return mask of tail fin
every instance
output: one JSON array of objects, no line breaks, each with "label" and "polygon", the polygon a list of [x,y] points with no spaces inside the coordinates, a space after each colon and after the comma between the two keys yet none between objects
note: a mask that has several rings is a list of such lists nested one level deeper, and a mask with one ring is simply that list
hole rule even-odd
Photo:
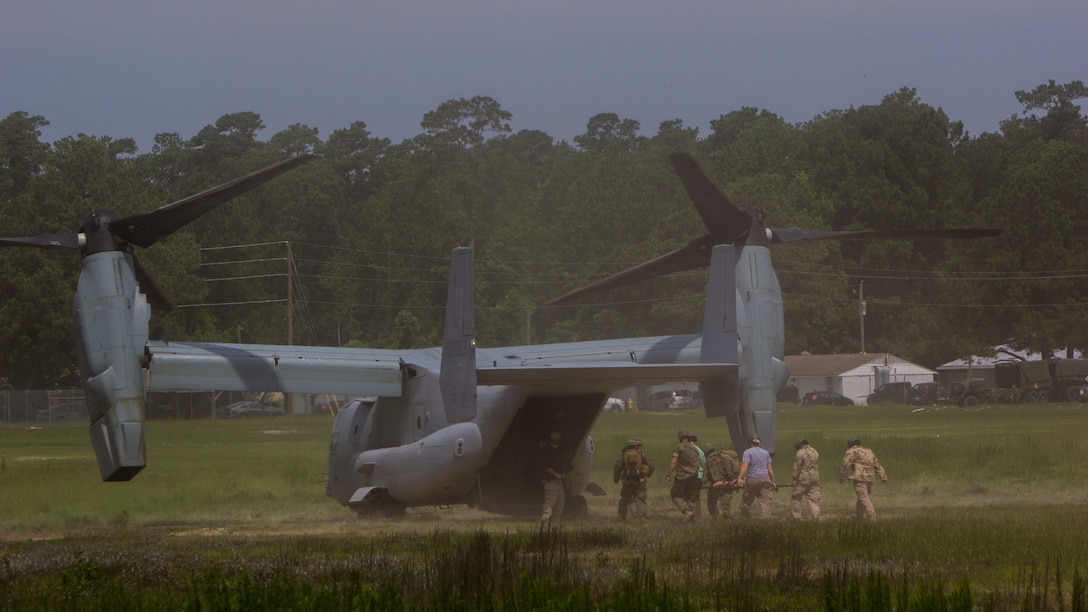
[{"label": "tail fin", "polygon": [[447,422],[454,423],[469,421],[476,417],[476,367],[475,346],[473,258],[472,249],[459,247],[452,252],[440,376],[440,386]]},{"label": "tail fin", "polygon": [[[733,245],[718,245],[713,248],[712,252],[705,310],[702,331],[700,359],[701,363],[738,363],[739,356],[737,324],[735,254]],[[733,370],[727,377],[720,380],[700,384],[706,415],[710,417],[731,417],[737,414],[739,406],[739,383],[737,370]]]}]

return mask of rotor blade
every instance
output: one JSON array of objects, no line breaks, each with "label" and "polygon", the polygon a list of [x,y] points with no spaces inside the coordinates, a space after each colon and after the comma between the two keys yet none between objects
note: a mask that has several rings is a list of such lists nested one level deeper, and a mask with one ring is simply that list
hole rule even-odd
[{"label": "rotor blade", "polygon": [[132,214],[111,223],[110,230],[113,235],[128,243],[146,248],[150,246],[223,203],[262,184],[271,179],[313,159],[313,155],[302,155],[285,160],[200,193],[172,203],[150,212]]},{"label": "rotor blade", "polygon": [[155,309],[165,311],[172,310],[175,306],[174,300],[159,286],[150,273],[134,255],[132,255],[134,270],[134,274],[142,292],[146,297],[149,305]]},{"label": "rotor blade", "polygon": [[714,243],[712,237],[707,235],[690,243],[686,246],[580,288],[544,303],[544,306],[564,305],[579,302],[583,297],[610,289],[617,288],[655,277],[702,267],[708,266],[710,250]]},{"label": "rotor blade", "polygon": [[42,234],[35,237],[13,238],[0,238],[0,246],[31,247],[65,249],[80,249],[80,238],[79,234],[65,234],[61,235],[49,234]]},{"label": "rotor blade", "polygon": [[998,236],[1002,231],[998,229],[970,228],[958,229],[917,229],[883,230],[833,231],[803,230],[798,228],[774,228],[770,230],[772,243],[786,243],[810,240],[825,240],[829,239],[840,240],[867,239],[972,239]]},{"label": "rotor blade", "polygon": [[692,155],[685,153],[676,153],[669,156],[675,170],[682,182],[710,234],[716,238],[718,243],[742,244],[751,228],[752,218],[732,201],[707,175]]}]

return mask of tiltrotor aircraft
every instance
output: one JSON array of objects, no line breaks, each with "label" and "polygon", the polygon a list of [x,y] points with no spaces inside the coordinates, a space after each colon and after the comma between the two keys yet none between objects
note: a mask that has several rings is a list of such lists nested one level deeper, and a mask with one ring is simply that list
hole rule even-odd
[{"label": "tiltrotor aircraft", "polygon": [[870,237],[977,237],[997,234],[992,229],[909,232],[813,232],[764,229],[761,212],[735,205],[705,176],[690,155],[671,158],[710,232],[684,248],[555,300],[566,303],[591,292],[710,263],[702,333],[696,334],[484,349],[476,346],[473,304],[473,253],[460,247],[452,252],[443,346],[429,349],[395,350],[177,342],[148,336],[151,305],[168,308],[170,301],[136,260],[133,247],[149,247],[226,201],[311,159],[296,157],[153,211],[122,216],[106,209],[90,212],[76,234],[0,239],[0,245],[79,249],[81,270],[74,301],[75,328],[90,420],[90,434],[103,481],[128,481],[145,467],[144,400],[150,391],[269,391],[374,396],[375,402],[351,402],[336,415],[331,436],[326,494],[357,511],[397,512],[411,506],[466,503],[491,512],[519,515],[539,511],[540,479],[526,469],[525,456],[553,431],[560,431],[571,469],[567,480],[572,495],[600,489],[589,481],[594,444],[589,434],[611,391],[638,383],[699,381],[707,416],[727,417],[735,448],[757,431],[772,452],[776,435],[776,391],[784,384],[782,303],[767,244],[808,239]]},{"label": "tiltrotor aircraft", "polygon": [[586,296],[655,277],[706,266],[716,245],[732,245],[734,250],[738,347],[739,397],[731,386],[722,386],[721,381],[702,382],[700,386],[707,417],[727,417],[733,448],[747,448],[747,440],[758,434],[762,446],[774,455],[777,441],[777,393],[786,383],[790,374],[784,362],[784,320],[781,290],[771,262],[769,245],[812,240],[905,239],[965,239],[998,236],[1000,229],[932,229],[828,231],[765,227],[764,211],[745,204],[736,204],[708,177],[690,153],[670,154],[670,160],[709,233],[693,240],[683,247],[549,301],[546,305],[571,304]]}]

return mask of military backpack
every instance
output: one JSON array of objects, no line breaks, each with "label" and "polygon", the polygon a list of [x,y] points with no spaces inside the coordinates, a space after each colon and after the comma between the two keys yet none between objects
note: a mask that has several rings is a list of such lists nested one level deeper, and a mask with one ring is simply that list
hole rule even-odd
[{"label": "military backpack", "polygon": [[740,475],[741,463],[736,452],[731,450],[724,450],[719,452],[722,458],[723,470],[728,481],[729,480],[735,479]]},{"label": "military backpack", "polygon": [[643,476],[642,471],[643,458],[642,453],[638,448],[628,448],[623,453],[623,474],[624,478],[632,480],[639,480]]}]

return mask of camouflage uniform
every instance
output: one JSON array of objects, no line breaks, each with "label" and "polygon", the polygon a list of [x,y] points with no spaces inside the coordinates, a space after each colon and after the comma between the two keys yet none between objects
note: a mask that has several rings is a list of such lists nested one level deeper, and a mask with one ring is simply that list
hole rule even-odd
[{"label": "camouflage uniform", "polygon": [[694,521],[700,483],[697,475],[702,468],[699,453],[692,441],[691,433],[686,430],[680,430],[678,437],[681,441],[674,449],[667,478],[671,483],[670,495],[673,502],[682,513],[684,522]]},{"label": "camouflage uniform", "polygon": [[[652,460],[641,449],[641,442],[636,439],[630,439],[614,465],[614,481],[621,485],[618,513],[621,520],[627,520],[628,510],[633,517],[645,523],[647,516],[647,481],[654,471]],[[639,466],[634,473],[627,466],[628,451],[637,451]]]},{"label": "camouflage uniform", "polygon": [[559,446],[560,436],[559,432],[553,432],[549,437],[548,441],[539,451],[539,464],[538,471],[540,475],[544,493],[544,499],[541,520],[542,525],[560,526],[565,505],[565,496],[563,478],[563,470]]},{"label": "camouflage uniform", "polygon": [[790,506],[792,517],[798,520],[802,519],[802,500],[807,499],[809,509],[813,520],[820,520],[820,495],[818,466],[819,456],[818,452],[808,444],[807,440],[801,440],[796,445],[797,450],[794,463],[791,481],[792,486]]},{"label": "camouflage uniform", "polygon": [[733,494],[739,488],[736,482],[739,473],[740,461],[736,452],[732,450],[725,450],[714,452],[712,446],[708,445],[704,449],[707,453],[706,471],[707,475],[705,482],[708,487],[707,500],[708,512],[712,518],[718,516],[720,506],[722,515],[726,518],[730,517]]},{"label": "camouflage uniform", "polygon": [[698,521],[702,519],[702,514],[701,509],[702,505],[701,500],[701,492],[706,472],[705,468],[706,464],[706,454],[702,447],[696,444],[697,438],[694,433],[691,435],[692,445],[699,455],[699,469],[696,475],[696,483],[693,485],[694,489],[692,496],[692,500],[694,507],[694,520]]},{"label": "camouflage uniform", "polygon": [[856,508],[856,518],[867,518],[875,521],[876,513],[870,498],[872,485],[877,476],[886,485],[888,481],[886,473],[873,452],[869,449],[862,447],[859,439],[852,439],[844,456],[840,470],[839,482],[843,482],[847,478],[851,480],[857,497]]}]

